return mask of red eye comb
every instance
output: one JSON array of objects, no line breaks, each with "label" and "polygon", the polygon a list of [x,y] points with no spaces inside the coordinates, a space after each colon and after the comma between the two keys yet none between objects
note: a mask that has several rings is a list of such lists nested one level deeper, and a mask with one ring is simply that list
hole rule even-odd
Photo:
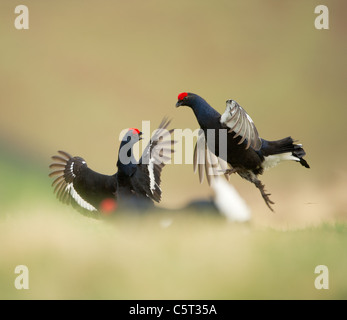
[{"label": "red eye comb", "polygon": [[183,92],[178,95],[178,100],[182,100],[189,95],[188,94],[187,92]]},{"label": "red eye comb", "polygon": [[140,132],[138,129],[134,128],[129,128],[129,131],[132,131],[133,134],[139,134]]}]

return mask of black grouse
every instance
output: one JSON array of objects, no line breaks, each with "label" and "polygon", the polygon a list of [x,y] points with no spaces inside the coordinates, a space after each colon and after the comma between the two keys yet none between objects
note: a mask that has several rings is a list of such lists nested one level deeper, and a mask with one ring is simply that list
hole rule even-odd
[{"label": "black grouse", "polygon": [[120,145],[117,164],[118,172],[112,175],[105,175],[94,171],[88,167],[86,161],[80,157],[73,157],[65,151],[58,151],[59,154],[52,157],[54,161],[49,167],[52,171],[49,175],[51,177],[56,177],[52,184],[57,197],[62,203],[71,204],[81,212],[90,216],[98,217],[100,211],[105,213],[114,211],[118,207],[125,209],[129,208],[144,209],[153,206],[153,201],[160,202],[162,192],[160,186],[162,169],[171,156],[173,142],[170,137],[174,129],[166,130],[171,122],[164,118],[153,135],[142,156],[138,162],[133,155],[133,145],[142,139],[142,132],[134,128],[129,129],[122,140]]},{"label": "black grouse", "polygon": [[[222,115],[214,109],[201,97],[193,93],[182,92],[178,96],[178,100],[175,107],[183,106],[187,106],[192,109],[202,130],[200,130],[197,143],[194,152],[194,171],[198,165],[199,171],[200,182],[202,182],[204,174],[203,167],[205,165],[206,175],[210,184],[210,175],[218,174],[215,169],[216,165],[227,177],[232,173],[237,173],[243,178],[253,183],[260,191],[268,207],[273,211],[270,204],[275,204],[269,199],[270,194],[267,194],[264,186],[258,178],[265,170],[274,166],[283,160],[293,160],[298,162],[305,167],[309,168],[308,163],[303,158],[306,154],[301,144],[295,144],[293,139],[290,136],[280,140],[270,141],[260,138],[257,130],[251,118],[243,108],[235,100],[226,100],[226,110]],[[213,156],[218,158],[213,160]]]}]

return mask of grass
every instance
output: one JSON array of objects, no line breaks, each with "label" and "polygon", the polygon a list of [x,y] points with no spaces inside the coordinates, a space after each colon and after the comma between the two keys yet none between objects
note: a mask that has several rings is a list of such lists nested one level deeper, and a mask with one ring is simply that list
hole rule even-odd
[{"label": "grass", "polygon": [[[328,224],[303,230],[280,231],[251,225],[231,224],[216,216],[203,216],[190,212],[182,212],[175,214],[160,213],[144,216],[124,217],[120,216],[108,221],[101,221],[83,217],[68,207],[55,206],[47,207],[43,206],[10,213],[0,224],[0,243],[5,244],[0,247],[1,264],[0,269],[0,298],[5,299],[347,299],[347,281],[345,276],[347,236],[347,224]],[[29,268],[30,290],[17,290],[14,286],[14,267],[23,263]],[[318,290],[314,288],[315,266],[324,264],[329,268],[330,290]],[[170,227],[163,227],[163,221],[171,221]]]}]

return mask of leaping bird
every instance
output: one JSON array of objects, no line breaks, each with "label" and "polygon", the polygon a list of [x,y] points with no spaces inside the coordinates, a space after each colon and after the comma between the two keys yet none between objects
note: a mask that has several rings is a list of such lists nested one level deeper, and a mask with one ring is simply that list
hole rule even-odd
[{"label": "leaping bird", "polygon": [[[243,108],[235,100],[226,100],[226,110],[222,115],[214,109],[201,97],[193,93],[183,92],[178,95],[176,107],[187,106],[193,110],[201,129],[194,152],[194,166],[199,168],[200,183],[202,181],[204,173],[203,164],[204,163],[208,180],[210,184],[210,179],[208,175],[214,172],[213,165],[209,154],[218,157],[221,162],[226,161],[228,168],[222,166],[224,173],[228,176],[232,173],[237,173],[243,178],[253,183],[259,189],[264,200],[267,206],[273,211],[271,204],[275,203],[269,199],[270,194],[266,193],[265,187],[258,178],[266,169],[273,167],[283,160],[291,160],[299,162],[302,166],[309,168],[308,163],[303,158],[306,154],[301,144],[296,144],[290,136],[276,141],[270,141],[260,138],[257,130],[251,118]],[[212,129],[213,135],[208,133]]]}]

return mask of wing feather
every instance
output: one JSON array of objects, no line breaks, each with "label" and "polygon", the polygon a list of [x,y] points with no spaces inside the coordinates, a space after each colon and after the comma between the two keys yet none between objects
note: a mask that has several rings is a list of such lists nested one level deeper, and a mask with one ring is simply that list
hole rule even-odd
[{"label": "wing feather", "polygon": [[162,190],[160,186],[161,182],[161,172],[166,163],[171,160],[171,156],[174,151],[173,147],[176,142],[171,139],[171,136],[174,129],[168,130],[168,128],[171,122],[168,118],[163,118],[157,129],[154,133],[150,141],[144,151],[134,174],[131,178],[132,180],[132,184],[136,193],[141,194],[148,197],[154,201],[160,202]]},{"label": "wing feather", "polygon": [[[198,171],[200,184],[202,183],[206,174],[207,184],[211,185],[212,181],[215,177],[220,175],[224,173],[230,166],[226,161],[218,157],[212,152],[210,150],[207,145],[204,132],[203,130],[199,130],[198,138],[194,148],[193,163],[194,174]],[[224,174],[227,179],[229,178],[229,174]]]},{"label": "wing feather", "polygon": [[252,119],[247,113],[236,101],[232,100],[228,100],[226,110],[222,115],[220,120],[221,124],[222,124],[229,128],[229,132],[234,132],[233,138],[241,137],[240,141],[237,143],[241,144],[248,140],[245,147],[247,150],[250,146],[255,150],[260,150],[262,142],[260,138],[257,130]]},{"label": "wing feather", "polygon": [[73,204],[74,207],[79,208],[82,213],[91,212],[95,212],[103,199],[108,198],[115,197],[116,185],[115,175],[113,176],[102,175],[88,168],[85,160],[79,157],[73,157],[68,153],[62,150],[58,151],[59,155],[52,156],[52,160],[57,161],[49,165],[49,167],[53,171],[48,175],[55,178],[52,184],[53,191],[61,202],[65,204]]}]

